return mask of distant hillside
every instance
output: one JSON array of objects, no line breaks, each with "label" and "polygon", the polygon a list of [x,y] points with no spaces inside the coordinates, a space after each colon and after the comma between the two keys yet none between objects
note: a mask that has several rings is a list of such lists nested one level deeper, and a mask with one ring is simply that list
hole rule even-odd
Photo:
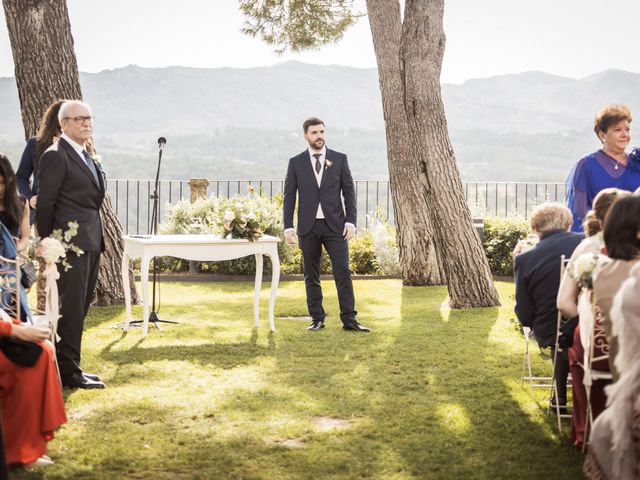
[{"label": "distant hillside", "polygon": [[[281,178],[288,158],[305,147],[299,127],[304,118],[315,114],[326,120],[329,146],[348,152],[355,175],[361,178],[382,178],[387,176],[384,128],[376,70],[289,62],[272,67],[241,69],[199,69],[179,67],[152,69],[133,66],[92,74],[80,74],[86,100],[93,106],[96,117],[95,135],[107,171],[112,178],[149,178],[154,174],[156,138],[161,135],[168,138],[163,178],[198,176],[222,178]],[[618,102],[628,104],[634,112],[640,112],[640,75],[622,71],[606,71],[578,80],[534,72],[470,80],[461,85],[443,85],[443,95],[450,129],[461,173],[466,180],[562,180],[573,162],[598,146],[591,127],[595,112],[606,103]],[[14,79],[0,78],[0,148],[16,162],[23,146],[23,134]]]}]

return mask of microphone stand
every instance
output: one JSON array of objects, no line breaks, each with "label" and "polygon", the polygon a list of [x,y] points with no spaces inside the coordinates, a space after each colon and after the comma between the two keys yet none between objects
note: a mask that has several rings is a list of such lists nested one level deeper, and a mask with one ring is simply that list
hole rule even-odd
[{"label": "microphone stand", "polygon": [[[164,145],[166,144],[166,140],[163,136],[158,139],[159,148],[159,152],[157,168],[154,186],[154,190],[150,197],[153,201],[152,213],[151,214],[150,234],[154,236],[158,234],[159,200],[159,175],[161,166],[161,162]],[[153,257],[152,291],[152,301],[151,312],[149,316],[149,322],[154,324],[158,330],[161,330],[159,323],[163,323],[178,324],[179,322],[171,320],[165,320],[159,319],[156,310],[156,284],[158,283],[157,278],[157,257]],[[140,323],[143,321],[133,321],[129,323]]]}]

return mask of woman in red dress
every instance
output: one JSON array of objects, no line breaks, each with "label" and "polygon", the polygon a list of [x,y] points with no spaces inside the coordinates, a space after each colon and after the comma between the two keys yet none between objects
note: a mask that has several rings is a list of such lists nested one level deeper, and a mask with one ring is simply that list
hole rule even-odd
[{"label": "woman in red dress", "polygon": [[43,341],[51,335],[49,328],[27,325],[15,320],[13,324],[7,321],[0,320],[0,337],[11,337],[38,344],[42,347],[42,351],[35,365],[31,367],[20,366],[10,360],[5,354],[0,351],[0,399],[7,465],[26,465],[31,464],[44,465],[54,463],[46,456],[47,442],[53,439],[53,432],[67,421],[61,389],[52,352]]}]

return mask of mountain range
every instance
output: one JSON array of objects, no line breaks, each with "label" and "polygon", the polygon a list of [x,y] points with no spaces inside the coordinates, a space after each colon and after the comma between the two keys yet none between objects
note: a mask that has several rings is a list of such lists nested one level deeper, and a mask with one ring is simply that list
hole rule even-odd
[{"label": "mountain range", "polygon": [[[96,118],[94,135],[105,169],[111,178],[152,178],[155,174],[157,151],[156,139],[160,136],[168,138],[161,178],[185,179],[191,177],[261,179],[282,179],[288,158],[305,148],[300,123],[309,116],[318,116],[326,122],[328,146],[348,153],[354,176],[361,179],[379,179],[387,176],[384,124],[376,69],[365,69],[286,62],[272,67],[199,69],[182,67],[146,68],[131,66],[95,73],[80,73],[85,100],[91,104]],[[610,69],[581,79],[565,78],[541,72],[529,72],[469,80],[460,85],[443,84],[442,90],[450,133],[463,179],[482,181],[563,181],[573,162],[599,147],[592,129],[594,114],[607,103],[624,103],[636,112],[640,111],[640,74]],[[0,78],[0,149],[17,164],[24,143],[17,92],[14,78]],[[635,126],[631,135],[640,133]]]}]

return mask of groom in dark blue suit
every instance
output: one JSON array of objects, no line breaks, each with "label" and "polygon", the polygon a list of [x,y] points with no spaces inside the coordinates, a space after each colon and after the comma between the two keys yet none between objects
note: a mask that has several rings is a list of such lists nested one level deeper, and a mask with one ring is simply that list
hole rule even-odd
[{"label": "groom in dark blue suit", "polygon": [[[286,242],[293,245],[297,242],[302,250],[304,273],[308,310],[313,322],[306,330],[315,331],[323,329],[326,315],[322,305],[322,293],[320,279],[321,252],[323,244],[330,257],[340,305],[340,316],[345,330],[360,332],[371,331],[356,321],[355,301],[349,265],[348,241],[356,235],[356,202],[354,185],[346,155],[326,148],[324,123],[319,118],[310,118],[303,123],[304,136],[310,147],[289,160],[283,195],[283,212]],[[297,193],[298,199],[297,234],[293,226],[293,217]]]}]

